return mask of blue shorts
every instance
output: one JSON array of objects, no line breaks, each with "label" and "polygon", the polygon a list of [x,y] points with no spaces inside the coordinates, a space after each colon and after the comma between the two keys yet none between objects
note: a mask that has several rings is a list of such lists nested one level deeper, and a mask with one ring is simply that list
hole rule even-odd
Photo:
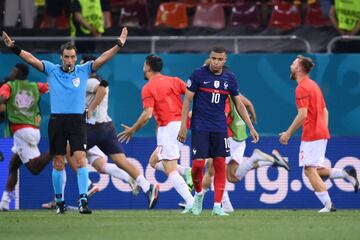
[{"label": "blue shorts", "polygon": [[96,145],[103,153],[107,155],[111,154],[124,153],[124,151],[122,147],[120,142],[118,141],[116,131],[113,123],[111,122],[108,122],[104,123],[100,123],[95,125],[87,124],[86,123],[87,129],[87,149],[89,149]]},{"label": "blue shorts", "polygon": [[230,156],[230,150],[228,136],[227,132],[212,132],[198,131],[192,130],[191,140],[192,146],[191,152],[193,161],[195,159],[202,159],[220,157],[225,157]]}]

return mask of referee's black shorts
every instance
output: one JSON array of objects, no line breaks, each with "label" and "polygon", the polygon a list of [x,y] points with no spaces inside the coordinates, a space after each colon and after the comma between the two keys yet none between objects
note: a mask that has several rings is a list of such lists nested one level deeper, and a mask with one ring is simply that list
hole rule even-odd
[{"label": "referee's black shorts", "polygon": [[83,114],[51,114],[49,122],[48,131],[49,144],[50,148],[50,153],[54,155],[65,155],[66,151],[67,141],[69,141],[70,147],[71,155],[76,151],[85,151],[87,141],[85,120]]}]

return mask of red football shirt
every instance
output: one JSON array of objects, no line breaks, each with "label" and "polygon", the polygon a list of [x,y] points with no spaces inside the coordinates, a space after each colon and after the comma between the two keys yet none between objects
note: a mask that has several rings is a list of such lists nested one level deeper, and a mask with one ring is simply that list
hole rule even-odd
[{"label": "red football shirt", "polygon": [[296,94],[296,104],[297,108],[307,108],[307,116],[303,124],[302,137],[302,141],[313,141],[323,139],[330,139],[330,134],[324,118],[324,110],[326,106],[322,93],[318,85],[312,79],[306,78],[300,82],[296,88],[295,92]]},{"label": "red football shirt", "polygon": [[143,108],[148,108],[150,107],[154,109],[154,116],[159,126],[166,126],[169,122],[174,121],[181,121],[182,104],[182,100],[181,95],[185,94],[186,88],[186,84],[180,79],[176,77],[165,76],[160,74],[150,79],[148,83],[143,87],[142,92],[142,96]]}]

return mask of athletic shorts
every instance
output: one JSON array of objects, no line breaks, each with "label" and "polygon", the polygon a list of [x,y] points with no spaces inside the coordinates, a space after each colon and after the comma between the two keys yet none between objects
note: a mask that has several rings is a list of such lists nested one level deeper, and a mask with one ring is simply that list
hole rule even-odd
[{"label": "athletic shorts", "polygon": [[180,129],[181,122],[179,121],[173,121],[164,126],[160,126],[157,131],[157,147],[158,159],[161,160],[176,160],[180,158],[180,152],[182,145],[177,139],[178,134]]},{"label": "athletic shorts", "polygon": [[99,158],[103,158],[105,161],[106,162],[108,161],[108,157],[96,146],[93,146],[91,149],[87,150],[87,154],[86,154],[88,162],[91,166],[93,163],[93,162]]},{"label": "athletic shorts", "polygon": [[310,141],[302,141],[300,146],[299,159],[299,166],[301,167],[308,166],[319,167],[323,167],[324,165],[326,148],[328,139],[320,139],[322,140]]},{"label": "athletic shorts", "polygon": [[232,139],[234,138],[229,138],[230,148],[230,157],[227,157],[226,160],[226,164],[228,164],[233,160],[237,162],[240,165],[243,161],[244,154],[246,146],[246,142],[245,140],[241,141],[236,141]]},{"label": "athletic shorts", "polygon": [[28,127],[26,128],[22,128],[16,131],[15,132],[13,136],[14,142],[14,144],[11,150],[14,154],[18,154],[23,164],[27,164],[30,160],[40,156],[40,152],[38,148],[38,146],[40,139],[40,130],[35,128]]},{"label": "athletic shorts", "polygon": [[103,153],[107,155],[112,154],[124,153],[124,151],[120,143],[117,138],[117,135],[113,122],[108,122],[104,123],[98,123],[94,125],[88,124],[86,124],[87,134],[87,149],[89,149],[96,145]]},{"label": "athletic shorts", "polygon": [[50,149],[51,154],[56,155],[65,155],[66,151],[67,141],[70,145],[71,156],[75,151],[86,151],[86,135],[85,120],[83,114],[51,114],[49,122],[48,133]]},{"label": "athletic shorts", "polygon": [[228,136],[227,132],[211,132],[199,131],[193,130],[191,136],[192,150],[191,148],[192,159],[202,159],[220,157],[226,157],[230,155],[230,150]]}]

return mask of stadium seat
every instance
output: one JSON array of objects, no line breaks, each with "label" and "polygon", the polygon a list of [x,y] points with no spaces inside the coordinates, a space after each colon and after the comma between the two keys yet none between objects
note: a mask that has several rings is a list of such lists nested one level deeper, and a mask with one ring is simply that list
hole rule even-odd
[{"label": "stadium seat", "polygon": [[149,14],[146,6],[141,4],[135,4],[131,5],[125,5],[121,7],[119,22],[119,26],[133,27],[142,28],[146,28],[148,25]]},{"label": "stadium seat", "polygon": [[158,9],[155,24],[155,26],[163,26],[176,29],[184,29],[188,27],[188,20],[186,4],[174,2],[166,2],[159,5]]},{"label": "stadium seat", "polygon": [[259,28],[261,23],[260,14],[258,7],[255,3],[241,3],[243,4],[239,4],[232,7],[231,13],[229,21],[229,26],[233,26],[236,27],[241,26],[246,27]]},{"label": "stadium seat", "polygon": [[215,4],[210,3],[206,4],[200,4],[197,6],[195,14],[192,25],[195,27],[207,27],[215,29],[223,29],[225,26],[225,19],[224,8],[222,4]]},{"label": "stadium seat", "polygon": [[297,6],[293,4],[285,2],[281,2],[281,3],[274,5],[271,17],[269,23],[268,27],[271,28],[275,28],[285,30],[290,30],[301,25],[301,15],[299,10]]},{"label": "stadium seat", "polygon": [[330,24],[329,20],[325,17],[322,11],[321,6],[317,3],[312,4],[308,5],[305,19],[305,23],[306,25],[319,26],[327,26]]},{"label": "stadium seat", "polygon": [[[64,11],[63,11],[60,16],[56,18],[56,23],[57,29],[64,30],[69,28],[69,17],[67,16],[66,15]],[[39,28],[42,29],[49,28],[48,21],[48,17],[46,13],[45,14],[41,16],[40,25],[39,23]]]}]

